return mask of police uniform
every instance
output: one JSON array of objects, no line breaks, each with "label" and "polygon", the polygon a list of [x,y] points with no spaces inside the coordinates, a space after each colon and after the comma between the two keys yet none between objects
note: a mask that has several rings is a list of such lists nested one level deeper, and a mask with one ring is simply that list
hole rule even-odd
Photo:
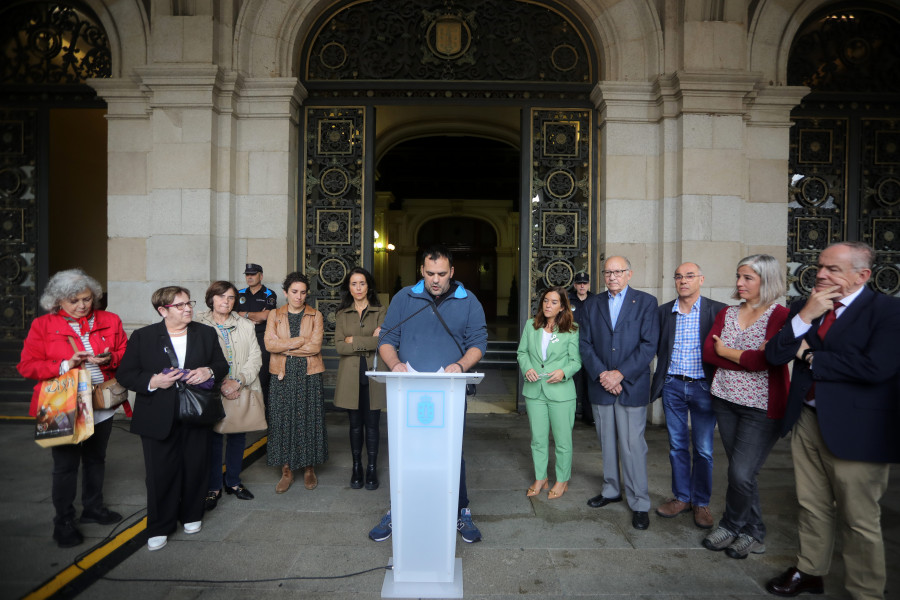
[{"label": "police uniform", "polygon": [[[587,374],[583,367],[573,377],[576,389],[577,405],[580,409],[581,417],[582,421],[586,424],[593,425],[593,415],[587,390]],[[581,310],[586,299],[592,295],[592,292],[588,291],[585,300],[580,300],[577,295],[576,291],[572,290],[569,294],[569,299],[575,322],[578,323],[582,314]],[[583,272],[579,272],[574,279],[574,283],[581,282],[590,283],[589,276]]]},{"label": "police uniform", "polygon": [[[260,312],[266,310],[274,310],[277,306],[277,294],[262,284],[261,287],[255,294],[250,291],[249,287],[239,290],[235,311],[241,315],[246,312]],[[255,332],[262,356],[262,363],[259,373],[259,379],[262,387],[264,400],[267,404],[269,393],[269,367],[270,353],[265,349],[264,336],[266,329],[266,322],[255,323]],[[252,267],[258,267],[258,265],[247,265],[248,270]],[[250,272],[262,272],[261,269]]]}]

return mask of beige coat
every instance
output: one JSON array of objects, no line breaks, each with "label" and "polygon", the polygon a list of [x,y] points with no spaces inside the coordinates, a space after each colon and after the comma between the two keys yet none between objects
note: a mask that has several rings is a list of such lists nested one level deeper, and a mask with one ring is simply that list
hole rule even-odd
[{"label": "beige coat", "polygon": [[[375,329],[381,326],[384,320],[387,307],[371,307],[366,310],[361,323],[356,309],[351,306],[337,313],[335,327],[335,347],[340,356],[334,401],[335,406],[354,410],[358,409],[359,399],[359,373],[360,359],[364,358],[366,362],[366,370],[372,370],[377,349],[378,338],[372,335]],[[370,409],[384,409],[386,405],[384,384],[370,381],[369,388],[369,397]],[[345,342],[345,337],[352,337],[352,343]]]},{"label": "beige coat", "polygon": [[[261,352],[256,338],[254,325],[247,319],[240,317],[233,311],[228,317],[225,324],[231,338],[233,354],[230,373],[241,382],[242,386],[261,392],[261,386],[258,376],[262,361]],[[227,359],[228,355],[225,343],[214,319],[212,311],[206,311],[195,316],[194,321],[213,327],[217,331],[219,343]]]},{"label": "beige coat", "polygon": [[269,311],[264,340],[266,348],[271,354],[269,368],[270,373],[277,376],[280,381],[284,378],[286,361],[287,356],[307,357],[307,375],[325,372],[324,364],[321,353],[321,349],[324,333],[324,324],[322,314],[312,307],[306,304],[300,328],[300,335],[296,337],[290,337],[290,332],[288,318],[288,305]]}]

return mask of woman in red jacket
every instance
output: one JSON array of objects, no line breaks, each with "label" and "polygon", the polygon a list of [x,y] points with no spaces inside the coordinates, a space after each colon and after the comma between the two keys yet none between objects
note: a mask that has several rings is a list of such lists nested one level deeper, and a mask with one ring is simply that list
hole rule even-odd
[{"label": "woman in red jacket", "polygon": [[[34,319],[27,335],[17,369],[22,376],[40,381],[55,377],[82,366],[88,370],[95,385],[113,377],[125,350],[127,339],[118,315],[95,308],[103,293],[99,283],[78,268],[59,272],[50,278],[40,300],[41,307],[49,313]],[[81,522],[107,525],[120,521],[123,517],[104,506],[102,492],[104,478],[106,450],[112,427],[113,410],[94,410],[95,427],[93,435],[81,444],[56,446],[52,448],[53,463],[52,498],[56,512],[53,537],[61,548],[73,547],[83,542],[83,537],[75,525],[75,500],[79,464],[83,465]],[[37,416],[40,387],[39,383],[35,386],[30,408],[30,416]]]},{"label": "woman in red jacket", "polygon": [[738,262],[734,299],[743,301],[738,305],[726,307],[720,311],[704,344],[703,360],[717,367],[710,390],[720,434],[728,461],[728,482],[725,510],[718,527],[703,540],[704,547],[713,551],[725,550],[729,558],[744,559],[751,553],[764,553],[766,529],[762,520],[757,479],[758,473],[779,436],[789,386],[787,365],[771,365],[765,360],[764,347],[766,342],[778,332],[786,320],[789,311],[775,301],[785,292],[783,271],[774,257],[767,255],[752,255]]}]

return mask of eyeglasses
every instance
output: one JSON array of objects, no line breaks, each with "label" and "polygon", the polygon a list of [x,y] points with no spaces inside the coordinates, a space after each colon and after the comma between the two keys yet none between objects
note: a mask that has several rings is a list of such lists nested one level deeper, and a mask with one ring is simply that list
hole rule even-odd
[{"label": "eyeglasses", "polygon": [[693,280],[699,276],[693,273],[689,273],[684,275],[677,274],[673,277],[675,281],[681,281],[683,280],[689,282]]},{"label": "eyeglasses", "polygon": [[191,301],[178,303],[174,304],[164,305],[165,308],[174,308],[180,311],[184,311],[187,308],[192,308],[196,305],[197,301],[192,299]]},{"label": "eyeglasses", "polygon": [[601,272],[605,278],[615,277],[618,278],[622,276],[631,269],[622,269],[620,270],[605,270],[601,271]]}]

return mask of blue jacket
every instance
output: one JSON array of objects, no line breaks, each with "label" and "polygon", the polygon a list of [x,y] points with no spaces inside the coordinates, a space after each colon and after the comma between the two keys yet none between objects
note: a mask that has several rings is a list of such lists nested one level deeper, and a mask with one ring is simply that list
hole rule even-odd
[{"label": "blue jacket", "polygon": [[[401,362],[410,364],[417,372],[434,372],[455,362],[462,357],[457,342],[465,354],[471,347],[479,348],[484,355],[487,347],[487,332],[484,310],[477,298],[458,282],[454,292],[435,307],[433,298],[425,289],[423,279],[413,286],[405,287],[392,298],[382,328],[378,346],[389,344],[395,348]],[[453,335],[452,339],[435,314],[435,310],[439,311]]]},{"label": "blue jacket", "polygon": [[[588,391],[591,404],[611,405],[617,401],[623,406],[646,406],[650,400],[650,364],[656,353],[659,334],[656,299],[649,294],[627,287],[623,304],[614,329],[611,324],[607,293],[599,293],[589,297],[585,302],[579,322],[580,328],[580,349],[583,365],[588,377]],[[597,380],[601,372],[618,369],[624,377],[622,382],[623,392],[618,396],[606,392]]]}]

